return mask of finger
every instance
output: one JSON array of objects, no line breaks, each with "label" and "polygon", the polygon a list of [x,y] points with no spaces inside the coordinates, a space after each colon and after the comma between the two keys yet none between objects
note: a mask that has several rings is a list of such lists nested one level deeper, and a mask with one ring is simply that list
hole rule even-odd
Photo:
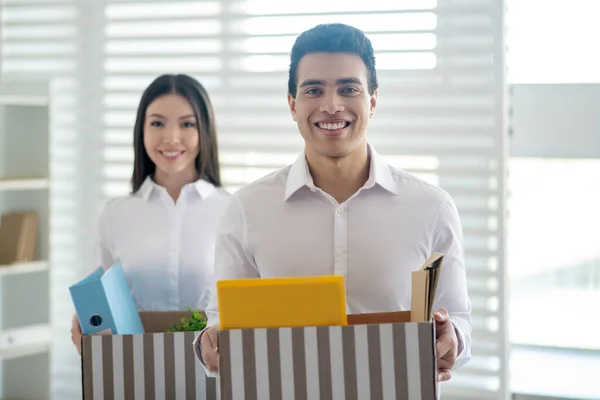
[{"label": "finger", "polygon": [[73,343],[74,343],[79,354],[80,356],[82,353],[81,346],[83,345],[81,344],[82,338],[82,332],[79,324],[77,319],[74,320],[75,324],[71,330]]},{"label": "finger", "polygon": [[436,356],[438,361],[442,359],[447,359],[452,358],[451,355],[451,348],[444,344],[436,344]]},{"label": "finger", "polygon": [[453,332],[453,326],[451,322],[449,321],[445,321],[447,322],[436,322],[435,333],[436,331],[436,340],[440,340],[442,338],[446,336],[451,336]]},{"label": "finger", "polygon": [[202,352],[202,358],[206,366],[209,370],[209,371],[214,372],[214,369],[216,365],[214,354],[214,350],[213,352],[212,349],[203,349]]},{"label": "finger", "polygon": [[217,352],[213,350],[214,351],[209,351],[208,353],[204,359],[206,363],[208,369],[212,372],[218,372],[218,354]]},{"label": "finger", "polygon": [[217,332],[216,327],[210,326],[212,327],[207,328],[205,332],[204,331],[202,340],[206,337],[208,338],[209,342],[211,345],[211,347],[215,347],[217,343]]},{"label": "finger", "polygon": [[214,343],[213,339],[211,335],[211,331],[209,330],[207,330],[203,336],[202,339],[205,339],[205,337],[208,344],[209,344],[211,348],[214,348]]},{"label": "finger", "polygon": [[441,322],[439,323],[445,322],[449,320],[449,315],[448,311],[444,308],[440,308],[434,313],[434,317],[436,321],[437,322]]},{"label": "finger", "polygon": [[81,355],[81,336],[79,335],[72,335],[72,340],[75,346],[77,351],[78,351],[79,355]]},{"label": "finger", "polygon": [[214,349],[216,350],[218,346],[218,342],[217,335],[218,332],[216,328],[212,329],[211,329],[207,332],[213,348]]},{"label": "finger", "polygon": [[210,327],[203,333],[201,341],[202,351],[202,358],[208,370],[212,372],[218,372],[218,358],[217,337],[217,327]]},{"label": "finger", "polygon": [[450,336],[448,335],[443,335],[436,340],[436,350],[437,358],[439,359],[445,356],[449,353],[451,352],[454,347]]},{"label": "finger", "polygon": [[438,370],[443,370],[447,369],[450,370],[453,368],[455,361],[453,360],[442,359],[438,359],[437,362],[437,366]]},{"label": "finger", "polygon": [[218,359],[211,359],[211,357],[209,357],[210,361],[208,363],[207,361],[207,366],[210,372],[214,372],[214,373],[218,372]]},{"label": "finger", "polygon": [[448,381],[451,379],[452,373],[450,369],[438,369],[438,381],[441,382]]},{"label": "finger", "polygon": [[201,342],[201,348],[202,358],[205,362],[206,365],[214,352],[214,347],[210,338],[207,334],[205,338],[203,335]]},{"label": "finger", "polygon": [[435,328],[437,338],[441,335],[449,333],[453,328],[453,325],[449,318],[441,321],[436,319],[435,324]]}]

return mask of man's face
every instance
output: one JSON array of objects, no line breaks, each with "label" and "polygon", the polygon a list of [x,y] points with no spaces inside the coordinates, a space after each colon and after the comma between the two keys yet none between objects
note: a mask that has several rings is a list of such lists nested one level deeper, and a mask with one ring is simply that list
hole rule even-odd
[{"label": "man's face", "polygon": [[305,56],[300,60],[297,70],[297,92],[295,100],[290,94],[288,100],[291,112],[305,141],[307,151],[331,158],[344,157],[366,143],[366,132],[370,115],[374,112],[377,101],[377,91],[371,96],[368,90],[368,74],[365,64],[358,55],[343,53],[312,53]]}]

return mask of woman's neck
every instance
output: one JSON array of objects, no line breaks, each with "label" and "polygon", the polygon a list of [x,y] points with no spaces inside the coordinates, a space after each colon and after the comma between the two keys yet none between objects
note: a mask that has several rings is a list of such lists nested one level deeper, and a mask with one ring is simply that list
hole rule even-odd
[{"label": "woman's neck", "polygon": [[175,203],[180,195],[182,188],[186,185],[194,182],[198,180],[198,174],[195,169],[189,170],[182,171],[176,174],[167,174],[162,171],[157,170],[154,175],[154,179],[155,183],[165,188]]}]

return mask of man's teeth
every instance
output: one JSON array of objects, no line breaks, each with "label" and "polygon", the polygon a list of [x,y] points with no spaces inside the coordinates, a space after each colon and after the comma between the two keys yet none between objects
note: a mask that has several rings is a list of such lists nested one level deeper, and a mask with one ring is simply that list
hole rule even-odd
[{"label": "man's teeth", "polygon": [[336,130],[344,128],[346,126],[346,122],[340,122],[338,123],[319,123],[318,126],[322,129],[332,130]]},{"label": "man's teeth", "polygon": [[178,155],[182,152],[163,152],[164,155],[168,157],[173,157]]}]

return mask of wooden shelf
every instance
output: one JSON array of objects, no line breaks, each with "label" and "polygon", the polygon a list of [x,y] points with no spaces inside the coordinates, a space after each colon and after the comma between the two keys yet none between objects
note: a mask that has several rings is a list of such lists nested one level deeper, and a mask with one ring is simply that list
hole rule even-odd
[{"label": "wooden shelf", "polygon": [[48,270],[48,261],[32,261],[34,262],[11,264],[13,265],[0,265],[0,277],[5,276],[25,274],[32,273],[42,272]]},{"label": "wooden shelf", "polygon": [[46,178],[26,178],[24,179],[0,179],[0,191],[10,191],[33,190],[40,190],[49,188],[49,180]]}]

